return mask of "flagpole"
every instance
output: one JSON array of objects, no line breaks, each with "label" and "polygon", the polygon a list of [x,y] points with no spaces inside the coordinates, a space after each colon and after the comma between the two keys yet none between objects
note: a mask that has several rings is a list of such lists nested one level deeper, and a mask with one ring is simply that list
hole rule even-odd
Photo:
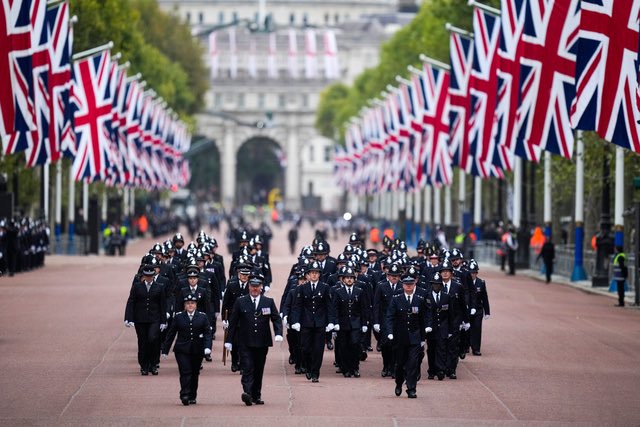
[{"label": "flagpole", "polygon": [[614,245],[617,246],[623,247],[624,241],[624,232],[623,234],[624,224],[623,214],[624,208],[624,149],[619,146],[616,149],[615,183],[614,222]]},{"label": "flagpole", "polygon": [[444,188],[444,222],[445,226],[452,226],[452,216],[451,189],[451,185],[446,185]]},{"label": "flagpole", "polygon": [[513,202],[512,223],[516,230],[520,228],[521,221],[522,191],[522,166],[523,159],[517,155],[515,158],[513,176],[514,181],[513,188]]},{"label": "flagpole", "polygon": [[474,34],[468,31],[452,25],[453,24],[447,23],[445,25],[445,29],[448,31],[456,33],[467,37],[472,39],[474,38]]},{"label": "flagpole", "polygon": [[433,220],[432,209],[433,203],[433,189],[431,185],[427,185],[424,189],[424,211],[425,233],[425,240],[431,240]]},{"label": "flagpole", "polygon": [[571,281],[587,280],[587,276],[583,264],[584,228],[584,145],[582,137],[582,131],[577,131],[577,135],[575,147],[576,172],[575,215],[575,229],[574,264]]},{"label": "flagpole", "polygon": [[49,164],[42,165],[43,179],[42,195],[43,207],[43,214],[45,222],[49,223],[49,195],[50,175]]},{"label": "flagpole", "polygon": [[551,165],[552,159],[550,151],[545,151],[544,164],[544,209],[543,220],[545,227],[544,234],[550,238],[552,234],[552,204],[551,181]]},{"label": "flagpole", "polygon": [[115,44],[111,41],[106,44],[74,54],[71,58],[75,61],[100,53],[106,50],[111,50]]},{"label": "flagpole", "polygon": [[433,205],[434,207],[433,219],[435,227],[442,226],[442,218],[441,213],[442,215],[441,202],[441,189],[438,187],[434,187],[433,191],[434,197]]},{"label": "flagpole", "polygon": [[[449,71],[451,67],[447,64],[429,57],[424,54],[419,54],[419,59],[426,63],[427,63],[438,68],[445,69],[443,70]],[[419,69],[418,72],[420,71]]]},{"label": "flagpole", "polygon": [[55,196],[55,221],[54,230],[56,245],[56,253],[58,254],[62,253],[61,248],[61,223],[62,211],[61,207],[62,193],[62,162],[60,158],[56,164]]},{"label": "flagpole", "polygon": [[481,232],[482,212],[482,178],[478,176],[474,178],[474,224],[475,232],[477,239],[481,238],[480,230]]},{"label": "flagpole", "polygon": [[422,224],[423,220],[422,209],[422,200],[423,188],[418,187],[414,193],[414,206],[413,204],[414,212],[413,216],[414,218],[414,227],[416,236],[416,240],[419,239],[422,232]]},{"label": "flagpole", "polygon": [[500,17],[501,11],[485,4],[477,2],[476,0],[468,0],[468,6],[472,6],[482,10],[489,13],[493,14]]},{"label": "flagpole", "polygon": [[69,173],[68,202],[68,241],[67,252],[70,256],[75,254],[74,240],[75,228],[75,183],[73,169],[70,165],[69,169]]},{"label": "flagpole", "polygon": [[466,174],[464,170],[460,168],[459,172],[458,205],[459,210],[460,226],[463,227],[464,225],[464,215],[466,204]]}]

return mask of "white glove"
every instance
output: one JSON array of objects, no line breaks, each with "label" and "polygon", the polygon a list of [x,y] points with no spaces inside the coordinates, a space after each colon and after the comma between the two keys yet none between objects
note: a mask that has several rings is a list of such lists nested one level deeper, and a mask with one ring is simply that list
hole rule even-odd
[{"label": "white glove", "polygon": [[284,316],[283,319],[283,324],[285,328],[288,328],[288,316]]},{"label": "white glove", "polygon": [[465,323],[464,322],[460,324],[459,329],[461,332],[464,328]]},{"label": "white glove", "polygon": [[452,334],[448,334],[448,337],[446,338],[451,338],[452,336]]},{"label": "white glove", "polygon": [[393,334],[388,334],[387,339],[389,340],[393,340],[394,338]]},{"label": "white glove", "polygon": [[421,341],[421,342],[420,344],[423,349],[425,346],[425,341]]},{"label": "white glove", "polygon": [[470,323],[465,323],[463,324],[463,328],[466,332],[467,331],[470,329]]},{"label": "white glove", "polygon": [[365,333],[367,332],[368,328],[367,326],[362,326],[362,332]]},{"label": "white glove", "polygon": [[170,313],[168,312],[166,312],[166,318],[169,319],[170,317]]},{"label": "white glove", "polygon": [[134,326],[134,322],[125,321],[124,323],[126,327],[132,327]]},{"label": "white glove", "polygon": [[325,331],[328,332],[329,332],[333,330],[334,328],[334,324],[332,323],[330,323],[326,326]]},{"label": "white glove", "polygon": [[227,329],[229,327],[229,323],[228,320],[223,320],[222,323],[223,329]]},{"label": "white glove", "polygon": [[485,320],[490,318],[490,315],[489,314],[485,314],[484,317]]},{"label": "white glove", "polygon": [[216,319],[218,319],[220,315],[220,314],[221,313],[218,312],[214,313],[215,320]]},{"label": "white glove", "polygon": [[476,313],[476,309],[474,308],[473,307],[470,311],[470,315],[475,315]]},{"label": "white glove", "polygon": [[427,333],[427,334],[431,332],[432,332],[433,329],[430,327],[426,327],[425,329],[425,333]]},{"label": "white glove", "polygon": [[211,354],[211,349],[207,348],[205,348],[204,351],[204,355],[206,356]]},{"label": "white glove", "polygon": [[340,331],[340,325],[335,325],[333,328],[333,330],[337,332],[338,331]]},{"label": "white glove", "polygon": [[160,325],[160,331],[162,332],[167,328],[167,324],[165,323],[161,324]]},{"label": "white glove", "polygon": [[269,286],[265,286],[264,288],[264,292],[265,294],[269,292],[270,291],[270,287]]},{"label": "white glove", "polygon": [[228,349],[226,350],[232,351],[232,343],[225,343],[224,345],[225,349]]},{"label": "white glove", "polygon": [[0,252],[0,259],[4,258],[3,257],[3,253]]},{"label": "white glove", "polygon": [[162,354],[162,358],[164,359],[168,359],[168,354]]},{"label": "white glove", "polygon": [[300,323],[296,323],[292,325],[292,329],[293,329],[299,332],[300,331],[300,327],[301,327]]},{"label": "white glove", "polygon": [[373,330],[377,333],[381,332],[380,331],[380,325],[378,324],[374,324],[373,326]]},{"label": "white glove", "polygon": [[283,337],[280,335],[276,335],[275,338],[275,342],[281,342],[283,341]]}]

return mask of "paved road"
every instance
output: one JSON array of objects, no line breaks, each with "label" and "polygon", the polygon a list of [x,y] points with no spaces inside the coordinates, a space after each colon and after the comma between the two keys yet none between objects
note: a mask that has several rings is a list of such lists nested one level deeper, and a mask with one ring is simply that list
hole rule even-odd
[{"label": "paved road", "polygon": [[[264,406],[245,407],[240,398],[240,377],[221,365],[221,339],[214,343],[214,363],[206,363],[201,379],[197,406],[184,407],[179,403],[177,366],[172,358],[162,362],[159,376],[140,377],[137,365],[135,331],[123,327],[123,313],[132,275],[142,254],[154,241],[147,239],[132,244],[125,258],[49,256],[46,269],[0,280],[0,425],[247,425],[365,425],[370,426],[530,424],[640,425],[637,399],[640,394],[640,311],[613,308],[613,299],[587,294],[560,284],[547,285],[525,277],[510,277],[486,267],[481,273],[488,283],[493,317],[486,322],[482,357],[467,357],[458,368],[458,381],[420,381],[416,400],[393,396],[393,380],[380,378],[381,358],[375,351],[361,367],[362,378],[344,378],[334,373],[332,352],[326,352],[320,383],[314,384],[293,373],[285,347],[276,346],[269,351],[263,392]],[[294,258],[288,254],[287,227],[275,230],[271,256],[275,279],[272,294],[279,299],[284,279]],[[347,240],[343,235],[338,241],[332,240],[332,253],[337,253]],[[302,229],[300,244],[311,241],[311,229]]]}]

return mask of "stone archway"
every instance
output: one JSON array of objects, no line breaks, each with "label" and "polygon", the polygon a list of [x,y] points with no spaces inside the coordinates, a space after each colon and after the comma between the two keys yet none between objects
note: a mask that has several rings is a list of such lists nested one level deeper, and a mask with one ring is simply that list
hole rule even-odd
[{"label": "stone archway", "polygon": [[191,148],[196,152],[191,155],[189,159],[192,176],[189,186],[190,191],[201,200],[209,200],[217,202],[221,201],[221,154],[219,148],[214,141],[202,135],[194,135],[193,140],[197,142]]},{"label": "stone archway", "polygon": [[284,195],[285,172],[281,163],[282,153],[282,147],[271,138],[263,136],[254,136],[247,140],[239,147],[236,157],[236,192],[235,199],[237,205],[251,204],[255,205],[267,203],[268,192],[275,188],[279,188]]}]

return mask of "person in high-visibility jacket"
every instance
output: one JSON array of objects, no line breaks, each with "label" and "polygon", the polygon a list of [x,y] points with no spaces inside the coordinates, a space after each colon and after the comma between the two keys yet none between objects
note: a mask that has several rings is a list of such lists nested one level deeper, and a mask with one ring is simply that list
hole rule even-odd
[{"label": "person in high-visibility jacket", "polygon": [[622,247],[616,245],[616,254],[613,260],[613,279],[616,283],[618,295],[618,302],[617,306],[624,307],[625,303],[625,282],[628,275],[628,270],[626,266],[626,256],[624,252]]}]

